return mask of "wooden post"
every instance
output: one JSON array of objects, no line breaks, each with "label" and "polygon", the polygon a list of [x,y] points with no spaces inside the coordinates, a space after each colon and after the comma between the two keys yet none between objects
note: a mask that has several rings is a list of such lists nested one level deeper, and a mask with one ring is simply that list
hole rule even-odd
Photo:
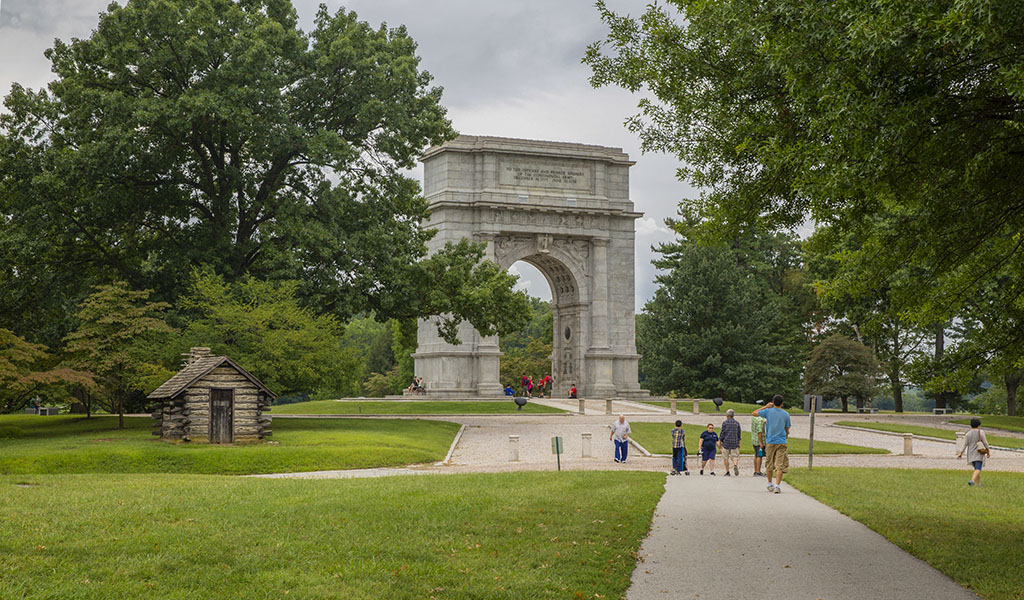
[{"label": "wooden post", "polygon": [[813,467],[813,447],[814,437],[815,415],[818,396],[811,395],[810,398],[810,413],[808,455],[808,470],[811,471]]},{"label": "wooden post", "polygon": [[519,461],[519,435],[509,435],[509,461],[514,462]]},{"label": "wooden post", "polygon": [[677,400],[675,399],[671,399],[670,402],[670,414],[675,415],[677,414]]}]

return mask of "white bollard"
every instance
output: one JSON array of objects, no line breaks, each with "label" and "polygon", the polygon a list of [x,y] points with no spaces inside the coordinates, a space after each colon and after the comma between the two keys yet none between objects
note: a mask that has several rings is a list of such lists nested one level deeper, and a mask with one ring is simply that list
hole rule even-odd
[{"label": "white bollard", "polygon": [[670,414],[675,415],[677,414],[677,400],[673,398],[670,402]]},{"label": "white bollard", "polygon": [[913,456],[913,437],[914,437],[912,433],[903,433],[904,447],[903,454],[906,456]]},{"label": "white bollard", "polygon": [[582,441],[582,458],[588,458],[592,457],[592,433],[588,432],[583,432],[585,433],[581,433]]},{"label": "white bollard", "polygon": [[700,411],[699,400],[695,399],[694,401],[693,399],[693,414],[695,415],[700,414]]},{"label": "white bollard", "polygon": [[509,435],[509,461],[514,462],[519,461],[519,435]]},{"label": "white bollard", "polygon": [[607,399],[606,402],[606,413],[604,414],[611,415],[612,413],[612,399]]},{"label": "white bollard", "polygon": [[581,398],[578,401],[579,410],[578,411],[580,415],[584,415],[585,413],[585,400]]},{"label": "white bollard", "polygon": [[957,453],[966,452],[965,445],[966,445],[965,438],[966,433],[962,431],[958,431],[955,433],[956,439],[956,443],[955,448]]}]

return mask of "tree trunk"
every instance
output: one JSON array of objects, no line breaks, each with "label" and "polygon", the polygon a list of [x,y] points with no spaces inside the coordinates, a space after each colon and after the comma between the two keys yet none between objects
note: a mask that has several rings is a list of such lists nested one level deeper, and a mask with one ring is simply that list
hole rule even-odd
[{"label": "tree trunk", "polygon": [[[944,353],[944,327],[939,327],[936,332],[934,355],[935,367],[940,369],[940,363]],[[941,409],[947,408],[946,397],[946,392],[935,393],[936,408]]]},{"label": "tree trunk", "polygon": [[842,412],[847,414],[848,410],[848,397],[846,396],[841,396]]},{"label": "tree trunk", "polygon": [[124,404],[123,397],[119,396],[118,401],[119,426],[119,429],[124,429]]},{"label": "tree trunk", "polygon": [[894,399],[894,412],[899,413],[904,412],[903,399],[903,386],[901,382],[897,382],[893,384],[892,388]]},{"label": "tree trunk", "polygon": [[1019,370],[1004,376],[1004,381],[1007,393],[1007,412],[1008,416],[1016,416],[1016,398],[1019,385],[1024,374],[1024,370]]}]

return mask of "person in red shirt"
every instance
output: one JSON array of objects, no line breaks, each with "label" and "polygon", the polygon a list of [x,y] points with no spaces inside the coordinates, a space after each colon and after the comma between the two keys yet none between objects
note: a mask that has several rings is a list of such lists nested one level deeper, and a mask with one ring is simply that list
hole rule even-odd
[{"label": "person in red shirt", "polygon": [[572,399],[576,399],[577,397],[577,389],[574,383],[571,388],[569,393],[569,397]]}]

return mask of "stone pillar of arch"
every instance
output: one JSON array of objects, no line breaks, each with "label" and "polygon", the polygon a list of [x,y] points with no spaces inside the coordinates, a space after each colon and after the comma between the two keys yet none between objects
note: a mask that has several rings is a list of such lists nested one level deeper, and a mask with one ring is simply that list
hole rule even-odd
[{"label": "stone pillar of arch", "polygon": [[[634,222],[639,216],[629,198],[628,169],[633,163],[621,149],[579,144],[476,136],[462,136],[441,146],[430,148],[424,155],[424,193],[432,211],[428,225],[438,231],[428,245],[431,251],[464,238],[487,242],[486,258],[507,269],[520,260],[533,264],[546,278],[552,293],[553,329],[552,374],[555,379],[555,395],[564,397],[574,383],[583,397],[646,397],[637,380],[634,310]],[[500,353],[496,336],[483,337],[466,323],[460,326],[458,346],[442,341],[432,318],[420,321],[415,372],[424,379],[429,395],[447,397],[476,397],[500,395],[505,385],[519,382],[499,381]]]}]

